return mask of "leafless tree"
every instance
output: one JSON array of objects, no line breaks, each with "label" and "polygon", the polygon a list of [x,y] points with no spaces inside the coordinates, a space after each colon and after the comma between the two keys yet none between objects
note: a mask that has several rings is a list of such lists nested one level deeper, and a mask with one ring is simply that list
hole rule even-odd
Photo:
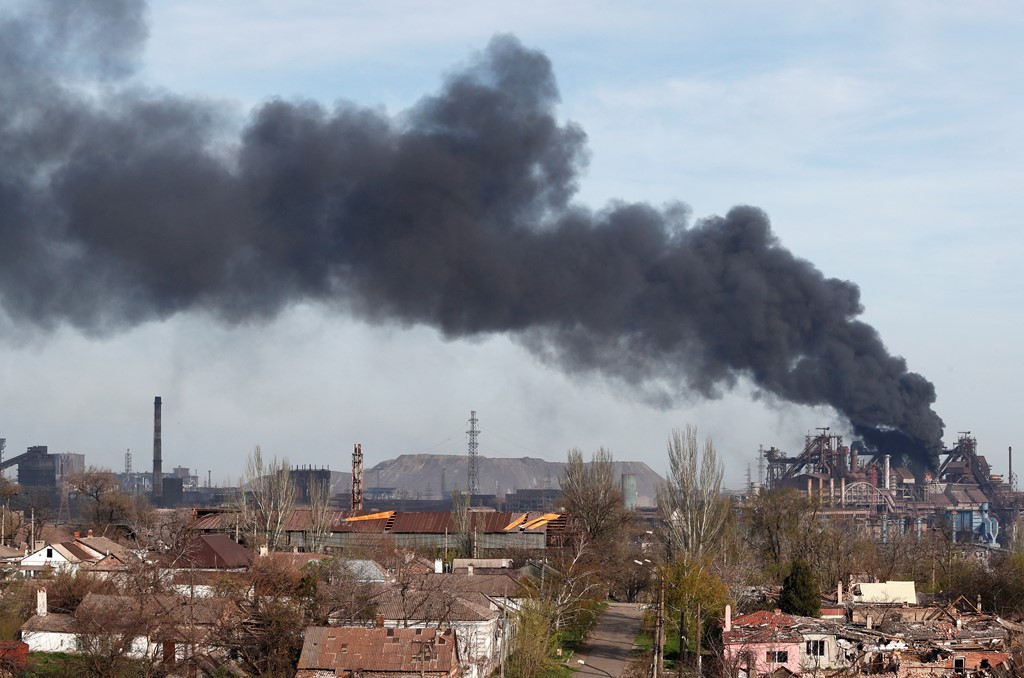
[{"label": "leafless tree", "polygon": [[676,430],[671,434],[667,447],[670,469],[667,481],[659,492],[657,501],[663,542],[669,560],[685,559],[693,563],[703,563],[710,560],[721,539],[729,513],[729,502],[720,495],[724,469],[710,437],[706,439],[702,449],[698,441],[696,428],[688,425],[684,431]]},{"label": "leafless tree", "polygon": [[630,513],[625,508],[620,487],[617,481],[613,457],[610,451],[601,448],[591,456],[591,462],[585,462],[581,450],[575,449],[568,451],[564,478],[560,478],[560,486],[568,511],[577,527],[586,535],[586,542],[595,546],[620,533],[622,527],[629,523]]},{"label": "leafless tree", "polygon": [[74,616],[78,631],[77,637],[78,651],[84,658],[79,668],[89,676],[104,677],[121,675],[131,669],[143,676],[153,676],[157,659],[156,650],[150,645],[150,637],[165,620],[165,610],[154,603],[153,597],[127,599],[119,596],[88,594],[76,610]]},{"label": "leafless tree", "polygon": [[[455,532],[453,536],[455,549],[462,557],[473,557],[473,536],[471,528],[471,516],[469,508],[471,498],[469,494],[454,489],[451,494],[452,516]],[[446,559],[448,554],[445,554]]]},{"label": "leafless tree", "polygon": [[216,644],[229,648],[245,672],[255,676],[281,676],[294,674],[294,664],[302,647],[302,635],[307,623],[304,607],[296,595],[300,579],[298,573],[286,563],[273,558],[260,558],[248,569],[246,586],[225,588],[240,613],[231,622],[221,625],[215,629]]},{"label": "leafless tree", "polygon": [[306,605],[308,620],[315,625],[341,624],[346,625],[358,625],[372,620],[376,612],[376,601],[380,594],[380,590],[361,581],[350,561],[340,557],[332,557],[310,563],[303,568],[303,575],[298,587]]},{"label": "leafless tree", "polygon": [[323,552],[328,537],[331,532],[331,524],[334,513],[330,506],[329,486],[325,483],[314,480],[310,482],[309,493],[309,527],[305,535],[305,547],[308,552]]},{"label": "leafless tree", "polygon": [[591,549],[585,535],[580,534],[570,543],[555,553],[546,565],[550,565],[536,584],[538,588],[534,595],[550,606],[552,612],[551,621],[555,631],[561,630],[562,626],[575,620],[583,608],[585,602],[595,598],[604,598],[606,584],[600,575],[601,567],[590,555]]},{"label": "leafless tree", "polygon": [[284,545],[286,523],[295,501],[296,489],[290,475],[290,470],[286,459],[279,460],[275,457],[265,461],[260,446],[256,447],[246,462],[245,482],[239,493],[239,505],[242,523],[247,539],[252,547],[265,545],[272,551]]},{"label": "leafless tree", "polygon": [[111,470],[90,467],[84,471],[73,475],[68,480],[68,487],[79,496],[89,502],[91,524],[105,533],[114,524],[123,520],[132,513],[134,507],[131,496],[121,491],[120,487]]}]

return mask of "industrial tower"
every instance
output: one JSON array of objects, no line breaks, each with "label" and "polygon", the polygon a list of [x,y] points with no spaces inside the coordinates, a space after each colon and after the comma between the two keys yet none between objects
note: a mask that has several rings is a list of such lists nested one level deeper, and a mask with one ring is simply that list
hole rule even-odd
[{"label": "industrial tower", "polygon": [[354,511],[363,511],[363,455],[360,443],[355,443],[352,458],[352,486],[351,509]]},{"label": "industrial tower", "polygon": [[476,411],[471,411],[470,425],[468,449],[469,454],[468,467],[468,491],[471,496],[479,493],[478,476],[478,439],[479,431],[477,427],[478,421],[476,415]]}]

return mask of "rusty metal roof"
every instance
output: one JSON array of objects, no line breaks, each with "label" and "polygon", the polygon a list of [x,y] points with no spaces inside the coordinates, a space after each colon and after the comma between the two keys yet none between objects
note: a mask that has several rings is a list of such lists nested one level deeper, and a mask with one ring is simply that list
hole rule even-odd
[{"label": "rusty metal roof", "polygon": [[[331,533],[354,533],[441,534],[447,531],[453,534],[457,531],[455,516],[450,512],[394,512],[391,516],[371,519],[346,520],[359,514],[349,511],[332,510],[328,517]],[[560,529],[550,517],[557,514],[546,514],[542,512],[530,512],[524,521],[522,512],[471,511],[469,517],[472,530],[484,533],[503,533],[522,532],[542,534],[550,529]],[[193,522],[193,529],[204,532],[231,531],[236,527],[237,513],[215,513],[202,516]],[[300,507],[292,510],[286,522],[286,530],[290,532],[308,531],[313,519],[311,508]],[[534,527],[523,529],[532,522],[536,523]],[[537,521],[544,517],[549,517],[548,521]],[[514,527],[507,529],[514,522]]]},{"label": "rusty metal roof", "polygon": [[337,675],[344,675],[347,671],[429,673],[450,673],[459,664],[454,630],[422,629],[397,629],[342,627],[307,627],[297,669],[302,670],[334,670]]}]

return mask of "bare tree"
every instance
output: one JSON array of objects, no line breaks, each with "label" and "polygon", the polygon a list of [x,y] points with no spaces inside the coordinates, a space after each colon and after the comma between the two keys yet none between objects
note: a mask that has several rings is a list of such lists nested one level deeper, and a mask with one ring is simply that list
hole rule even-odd
[{"label": "bare tree", "polygon": [[[471,529],[471,516],[469,508],[471,498],[469,494],[454,489],[451,494],[452,514],[453,525],[455,530],[453,537],[455,542],[455,550],[463,557],[473,557],[473,537]],[[448,556],[446,552],[445,556],[446,560]]]},{"label": "bare tree", "polygon": [[309,528],[306,532],[305,539],[305,549],[310,552],[323,552],[327,539],[330,534],[333,515],[330,505],[329,487],[326,482],[319,482],[314,478],[309,485]]},{"label": "bare tree", "polygon": [[708,561],[721,540],[729,513],[729,503],[720,495],[724,469],[710,437],[705,440],[703,447],[699,446],[696,427],[688,425],[684,431],[673,430],[668,443],[670,470],[668,479],[658,495],[658,507],[664,547],[670,560],[684,559],[698,564]]},{"label": "bare tree", "polygon": [[84,657],[79,670],[86,675],[101,677],[123,675],[132,670],[143,676],[153,676],[158,653],[151,641],[151,636],[166,618],[166,611],[150,597],[141,598],[88,594],[78,607],[74,615],[78,630],[77,641],[79,653]]},{"label": "bare tree", "polygon": [[105,532],[115,523],[122,521],[134,510],[132,498],[122,491],[112,471],[95,467],[90,467],[84,471],[73,475],[68,480],[68,485],[78,496],[90,501],[90,517],[92,524]]},{"label": "bare tree", "polygon": [[303,567],[303,574],[299,584],[299,591],[305,605],[309,622],[315,625],[327,625],[331,624],[352,625],[363,624],[373,619],[376,612],[376,599],[381,592],[376,588],[360,581],[358,573],[349,561],[339,556],[311,562]]},{"label": "bare tree", "polygon": [[286,459],[277,460],[276,456],[265,462],[260,446],[256,446],[246,463],[246,482],[240,489],[239,501],[242,525],[251,546],[266,546],[273,551],[284,545],[286,523],[295,501],[296,489],[290,475],[290,470]]},{"label": "bare tree", "polygon": [[603,567],[590,557],[591,549],[585,535],[580,534],[573,541],[554,553],[550,561],[545,562],[536,597],[548,604],[552,612],[551,622],[555,631],[560,631],[564,624],[570,624],[577,619],[586,602],[595,598],[605,598],[606,584],[600,574]]},{"label": "bare tree", "polygon": [[586,536],[587,543],[597,545],[620,532],[622,527],[629,522],[630,514],[624,506],[621,490],[617,482],[613,457],[610,451],[601,448],[593,454],[589,463],[584,461],[582,452],[578,449],[568,451],[565,475],[560,480],[560,487],[568,510],[575,524]]}]

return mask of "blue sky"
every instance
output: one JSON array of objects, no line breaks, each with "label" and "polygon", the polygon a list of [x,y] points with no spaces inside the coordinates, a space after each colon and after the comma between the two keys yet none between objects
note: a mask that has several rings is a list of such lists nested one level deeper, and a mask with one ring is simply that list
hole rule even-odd
[{"label": "blue sky", "polygon": [[[860,285],[866,320],[879,330],[889,349],[934,383],[949,445],[959,430],[971,430],[997,470],[1005,470],[1006,450],[1017,438],[1018,385],[1024,381],[1020,349],[1023,240],[1018,223],[1023,183],[1021,40],[1024,11],[1017,3],[835,2],[554,3],[250,1],[173,0],[151,5],[149,40],[137,79],[139,84],[215,101],[241,126],[249,109],[272,97],[377,106],[395,115],[437,89],[446,73],[466,61],[496,33],[510,33],[551,58],[563,98],[560,115],[586,130],[591,159],[576,200],[596,208],[614,200],[688,203],[697,219],[749,203],[766,209],[783,244],[828,274]],[[373,327],[305,305],[270,323],[225,327],[198,315],[180,316],[95,340],[65,328],[47,337],[25,334],[1,347],[4,383],[1,430],[11,454],[33,444],[87,453],[90,463],[120,468],[130,447],[138,469],[149,465],[152,396],[165,398],[165,466],[187,465],[222,481],[235,478],[253,444],[298,463],[347,468],[352,442],[362,441],[368,466],[399,453],[427,450],[462,454],[470,409],[480,416],[482,455],[563,458],[569,447],[608,447],[619,459],[639,459],[664,472],[664,444],[672,428],[691,423],[713,438],[727,463],[728,484],[738,487],[759,443],[796,452],[807,430],[836,423],[831,411],[765,403],[743,386],[715,402],[695,399],[668,411],[654,410],[597,378],[570,378],[545,368],[503,336],[446,343],[430,328]]]}]

